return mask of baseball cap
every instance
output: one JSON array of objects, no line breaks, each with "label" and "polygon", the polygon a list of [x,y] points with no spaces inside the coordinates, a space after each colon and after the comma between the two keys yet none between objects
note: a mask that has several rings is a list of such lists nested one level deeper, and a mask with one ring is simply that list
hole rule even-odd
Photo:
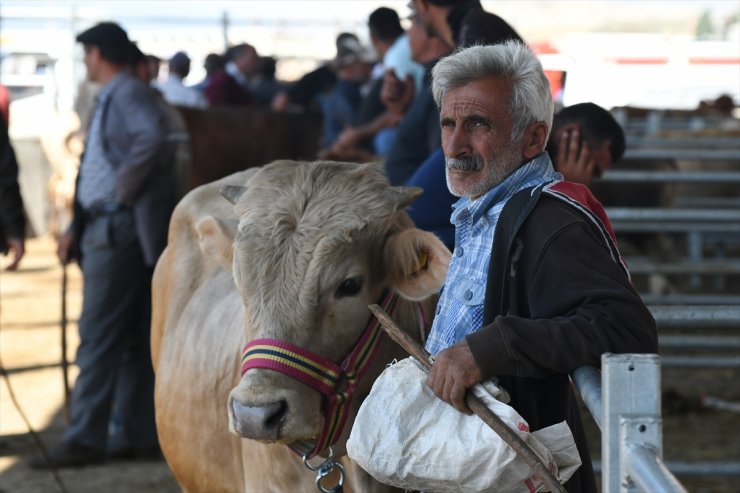
[{"label": "baseball cap", "polygon": [[345,37],[345,38],[337,40],[337,53],[335,61],[338,66],[345,66],[356,62],[373,63],[376,61],[376,56],[370,49],[364,46],[354,37]]}]

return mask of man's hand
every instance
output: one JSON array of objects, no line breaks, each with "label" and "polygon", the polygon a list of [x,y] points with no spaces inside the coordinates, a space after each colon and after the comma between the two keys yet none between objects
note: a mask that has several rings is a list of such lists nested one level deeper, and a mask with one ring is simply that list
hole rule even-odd
[{"label": "man's hand", "polygon": [[404,81],[399,80],[392,68],[385,72],[380,97],[387,110],[398,115],[403,115],[414,97],[414,80],[409,74]]},{"label": "man's hand", "polygon": [[73,232],[67,231],[61,235],[58,239],[57,250],[57,255],[62,265],[66,265],[70,260],[70,256],[74,239]]},{"label": "man's hand", "polygon": [[346,127],[337,137],[332,146],[332,150],[338,153],[346,152],[357,147],[360,141],[360,135],[354,127]]},{"label": "man's hand", "polygon": [[18,268],[19,264],[25,253],[24,239],[12,238],[7,239],[8,251],[13,253],[13,259],[11,263],[6,266],[6,270],[10,271],[14,271]]},{"label": "man's hand", "polygon": [[580,143],[579,134],[579,130],[576,128],[571,131],[563,131],[561,135],[555,164],[556,170],[563,174],[566,180],[583,184],[588,186],[592,182],[596,162],[591,153],[588,144],[584,141]]},{"label": "man's hand", "polygon": [[428,378],[427,383],[439,398],[450,404],[464,414],[473,414],[464,401],[467,389],[481,381],[482,375],[465,340],[458,344],[439,353],[434,357],[435,361]]}]

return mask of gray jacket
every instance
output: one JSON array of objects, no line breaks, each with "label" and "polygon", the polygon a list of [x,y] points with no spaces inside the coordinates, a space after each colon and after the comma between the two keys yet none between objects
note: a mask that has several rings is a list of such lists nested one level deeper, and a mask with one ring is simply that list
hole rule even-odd
[{"label": "gray jacket", "polygon": [[[116,171],[116,201],[122,205],[133,208],[136,225],[136,233],[147,265],[154,265],[166,244],[169,219],[174,207],[175,192],[171,152],[166,142],[167,118],[157,103],[154,95],[149,88],[129,74],[124,74],[116,84],[102,111],[103,147],[107,157]],[[81,239],[85,217],[81,207],[76,199],[74,219],[72,226],[77,243]]]}]

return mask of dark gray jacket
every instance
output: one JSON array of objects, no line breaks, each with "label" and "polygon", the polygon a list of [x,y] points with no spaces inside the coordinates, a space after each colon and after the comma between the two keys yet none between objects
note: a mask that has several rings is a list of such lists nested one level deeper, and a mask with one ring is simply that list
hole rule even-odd
[{"label": "dark gray jacket", "polygon": [[0,253],[7,253],[7,239],[23,239],[25,231],[25,220],[23,204],[18,183],[18,165],[8,134],[4,119],[0,118]]},{"label": "dark gray jacket", "polygon": [[658,349],[655,321],[633,288],[612,238],[613,232],[600,205],[585,186],[568,182],[559,182],[554,185],[519,191],[506,203],[496,226],[484,305],[484,327],[465,338],[485,379],[496,376],[511,395],[511,403],[534,431],[565,420],[573,433],[583,464],[565,486],[570,493],[596,492],[596,485],[577,403],[568,375],[578,367],[589,365],[599,367],[601,353],[656,353]]},{"label": "dark gray jacket", "polygon": [[[114,80],[115,86],[104,107],[102,121],[103,147],[109,160],[116,171],[116,201],[122,205],[133,208],[136,225],[136,233],[147,265],[153,266],[166,244],[169,219],[174,207],[175,195],[171,150],[166,141],[167,127],[167,117],[157,103],[151,89],[127,73],[119,79]],[[79,203],[75,199],[75,212],[72,226],[76,242],[80,241],[84,225],[84,215]]]}]

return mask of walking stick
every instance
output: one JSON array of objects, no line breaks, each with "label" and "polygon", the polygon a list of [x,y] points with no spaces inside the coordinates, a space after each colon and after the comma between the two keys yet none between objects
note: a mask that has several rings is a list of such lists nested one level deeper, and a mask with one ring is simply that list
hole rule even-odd
[{"label": "walking stick", "polygon": [[[467,392],[465,400],[469,408],[478,416],[520,456],[524,459],[534,472],[540,475],[552,492],[568,493],[532,449],[472,392]],[[412,356],[416,359],[429,371],[432,365],[429,359],[429,354],[405,332],[399,328],[388,314],[375,303],[369,307],[389,336]]]},{"label": "walking stick", "polygon": [[68,371],[67,348],[67,286],[68,282],[67,275],[67,265],[65,262],[62,266],[61,325],[61,365],[63,377],[64,405],[64,415],[65,423],[69,424],[70,420],[69,385]]}]

